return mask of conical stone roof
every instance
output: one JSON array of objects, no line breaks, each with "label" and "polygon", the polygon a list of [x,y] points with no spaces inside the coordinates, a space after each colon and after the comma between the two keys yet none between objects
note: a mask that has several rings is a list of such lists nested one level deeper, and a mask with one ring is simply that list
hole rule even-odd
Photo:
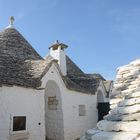
[{"label": "conical stone roof", "polygon": [[11,27],[9,27],[0,32],[0,85],[17,85],[31,87],[35,87],[39,85],[38,79],[37,78],[39,77],[34,78],[33,69],[32,70],[32,65],[29,65],[29,62],[34,61],[34,64],[36,64],[35,61],[40,61],[44,59],[32,48],[32,47],[26,40],[15,28]]},{"label": "conical stone roof", "polygon": [[35,60],[42,59],[41,57],[32,47],[20,33],[14,28],[8,28],[4,29],[4,30],[0,32],[0,57],[2,57],[6,59],[8,59],[8,57],[11,57],[16,58],[20,60]]}]

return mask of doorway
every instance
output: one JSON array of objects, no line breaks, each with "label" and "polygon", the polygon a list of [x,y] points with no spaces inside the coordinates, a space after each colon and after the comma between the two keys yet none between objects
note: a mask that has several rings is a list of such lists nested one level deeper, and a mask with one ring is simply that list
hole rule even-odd
[{"label": "doorway", "polygon": [[45,92],[45,119],[46,135],[46,140],[63,140],[64,138],[64,134],[63,119],[62,104],[61,100],[61,96],[60,89],[58,85],[55,81],[50,80],[50,81],[47,82]]},{"label": "doorway", "polygon": [[103,117],[108,114],[109,110],[110,110],[109,106],[109,102],[104,102],[104,96],[102,92],[103,91],[98,91],[97,97],[97,101],[98,115],[98,121],[103,120]]}]

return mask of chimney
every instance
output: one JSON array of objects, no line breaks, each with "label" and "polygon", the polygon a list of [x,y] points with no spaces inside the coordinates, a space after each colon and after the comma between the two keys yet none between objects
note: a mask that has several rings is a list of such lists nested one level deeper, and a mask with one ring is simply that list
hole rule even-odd
[{"label": "chimney", "polygon": [[66,58],[65,51],[64,51],[68,46],[62,43],[59,43],[58,39],[55,43],[56,44],[53,44],[50,48],[49,46],[50,51],[50,55],[55,59],[58,60],[58,63],[61,71],[64,76],[67,75],[67,71]]}]

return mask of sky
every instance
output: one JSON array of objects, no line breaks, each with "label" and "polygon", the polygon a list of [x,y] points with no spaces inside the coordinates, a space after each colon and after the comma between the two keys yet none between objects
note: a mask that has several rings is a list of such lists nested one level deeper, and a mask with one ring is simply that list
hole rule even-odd
[{"label": "sky", "polygon": [[140,58],[140,0],[0,0],[0,30],[3,30],[9,23],[9,17],[14,15],[15,19],[14,26],[28,41],[37,51],[42,57],[46,56],[49,52],[48,47],[54,43],[56,39],[57,40],[68,45],[69,46],[66,51],[66,54],[86,73],[99,73],[107,79],[110,80],[114,80],[118,67],[126,64],[135,59]]}]

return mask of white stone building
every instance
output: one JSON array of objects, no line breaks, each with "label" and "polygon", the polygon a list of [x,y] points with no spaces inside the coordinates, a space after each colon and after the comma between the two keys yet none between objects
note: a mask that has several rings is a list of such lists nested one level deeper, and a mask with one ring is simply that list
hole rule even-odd
[{"label": "white stone building", "polygon": [[69,46],[58,42],[50,47],[50,53],[46,58],[42,58],[13,26],[13,17],[11,17],[10,24],[7,28],[0,32],[0,140],[71,140],[75,140],[81,137],[87,129],[95,127],[98,119],[98,113],[97,106],[98,102],[108,102],[108,96],[112,86],[112,82],[106,81],[103,77],[98,74],[86,74],[79,69],[65,53],[65,49]]}]

